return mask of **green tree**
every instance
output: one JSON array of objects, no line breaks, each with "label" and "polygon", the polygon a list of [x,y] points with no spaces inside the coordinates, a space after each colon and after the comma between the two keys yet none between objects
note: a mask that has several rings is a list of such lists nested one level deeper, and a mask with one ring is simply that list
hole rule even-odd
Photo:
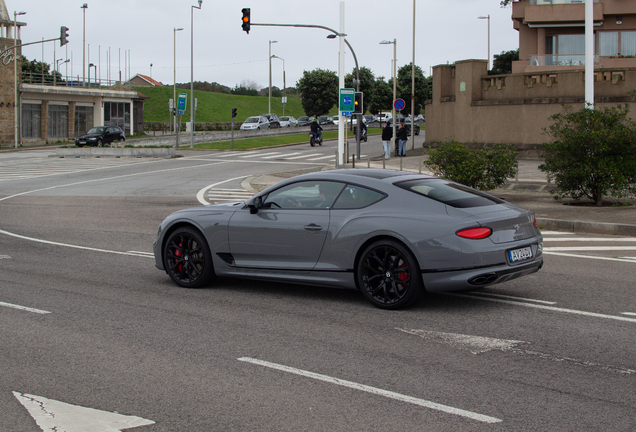
[{"label": "green tree", "polygon": [[509,177],[514,177],[517,172],[516,150],[510,145],[497,145],[493,148],[471,149],[450,138],[435,149],[429,149],[429,159],[423,163],[436,175],[483,191],[492,190],[504,184]]},{"label": "green tree", "polygon": [[389,83],[384,81],[384,77],[380,77],[375,81],[374,90],[374,95],[371,101],[367,106],[367,110],[374,115],[384,111],[390,111],[392,106],[393,96],[393,90],[392,81]]},{"label": "green tree", "polygon": [[315,116],[326,115],[337,102],[339,93],[338,78],[337,73],[319,68],[309,72],[304,70],[303,77],[298,81],[296,86],[302,98],[301,103],[305,114],[309,116]]},{"label": "green tree", "polygon": [[258,90],[251,88],[247,88],[243,86],[236,85],[234,89],[231,90],[231,94],[238,95],[254,96],[258,96],[259,94]]},{"label": "green tree", "polygon": [[584,196],[594,201],[598,206],[602,205],[604,196],[608,195],[621,197],[636,193],[636,123],[628,117],[629,105],[597,109],[585,107],[576,112],[571,112],[569,107],[565,107],[565,113],[556,114],[550,117],[555,123],[543,131],[554,140],[541,146],[545,153],[545,162],[539,168],[555,179],[556,189],[552,192],[556,199],[566,196],[579,200]]},{"label": "green tree", "polygon": [[[412,63],[403,66],[398,69],[397,90],[397,97],[402,99],[406,102],[406,106],[402,113],[404,116],[411,114],[412,82]],[[429,91],[428,82],[423,73],[421,68],[416,65],[415,68],[415,106],[416,112],[419,112],[419,105],[423,106],[427,99],[429,99]]]},{"label": "green tree", "polygon": [[22,82],[27,83],[53,83],[55,74],[57,82],[62,82],[62,77],[59,72],[50,73],[50,64],[43,62],[34,60],[30,61],[24,56],[20,56],[22,76]]},{"label": "green tree", "polygon": [[499,55],[495,54],[493,64],[492,70],[488,71],[488,75],[497,74],[505,74],[512,73],[512,62],[519,60],[519,49],[515,49],[517,50],[512,50],[503,52]]},{"label": "green tree", "polygon": [[[363,93],[363,107],[365,111],[369,111],[369,108],[373,103],[375,88],[375,77],[372,71],[366,67],[361,67],[359,70],[359,79],[360,77],[359,91]],[[357,88],[354,82],[356,75],[355,67],[350,75],[348,73],[345,77],[345,88]]]}]

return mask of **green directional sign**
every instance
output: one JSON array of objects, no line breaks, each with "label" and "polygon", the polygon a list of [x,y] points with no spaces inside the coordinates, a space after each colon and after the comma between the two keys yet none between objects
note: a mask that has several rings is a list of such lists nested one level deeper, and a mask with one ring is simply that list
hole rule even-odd
[{"label": "green directional sign", "polygon": [[184,114],[186,108],[187,98],[187,93],[179,93],[178,97],[178,101],[177,105],[179,114],[182,115]]},{"label": "green directional sign", "polygon": [[355,107],[355,89],[342,88],[340,89],[339,106],[339,111],[344,111],[349,112],[354,111]]}]

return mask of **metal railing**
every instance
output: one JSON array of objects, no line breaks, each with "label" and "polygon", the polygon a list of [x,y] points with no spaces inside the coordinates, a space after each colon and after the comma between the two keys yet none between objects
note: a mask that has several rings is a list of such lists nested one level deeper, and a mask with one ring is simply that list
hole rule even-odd
[{"label": "metal railing", "polygon": [[[545,55],[533,55],[529,57],[529,66],[585,66],[585,54],[575,55],[577,54],[570,54],[558,55],[549,54]],[[599,55],[594,55],[594,64],[599,64]]]},{"label": "metal railing", "polygon": [[108,88],[121,89],[129,89],[132,87],[130,84],[122,83],[118,81],[103,79],[92,79],[84,81],[83,82],[80,76],[74,77],[68,76],[64,76],[58,73],[48,74],[22,73],[21,82],[24,84],[30,84],[50,86],[57,86],[83,88],[108,89]]}]

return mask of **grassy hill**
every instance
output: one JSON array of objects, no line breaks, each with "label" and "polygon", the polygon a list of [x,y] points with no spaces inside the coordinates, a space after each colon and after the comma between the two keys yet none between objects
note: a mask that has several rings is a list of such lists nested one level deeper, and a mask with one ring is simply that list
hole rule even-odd
[{"label": "grassy hill", "polygon": [[[231,122],[231,108],[237,108],[237,116],[234,121],[242,122],[248,117],[268,112],[268,97],[254,96],[243,96],[194,90],[194,97],[198,99],[196,117],[196,122]],[[144,101],[144,122],[170,122],[169,99],[173,98],[173,87],[134,87],[134,90],[151,98]],[[297,118],[305,115],[299,97],[288,97],[284,113]],[[271,97],[272,111],[279,116],[283,116],[283,109],[280,97]],[[182,118],[185,121],[189,121],[190,113],[190,91],[177,89],[177,97],[180,91],[188,94],[187,107],[186,111]]]}]

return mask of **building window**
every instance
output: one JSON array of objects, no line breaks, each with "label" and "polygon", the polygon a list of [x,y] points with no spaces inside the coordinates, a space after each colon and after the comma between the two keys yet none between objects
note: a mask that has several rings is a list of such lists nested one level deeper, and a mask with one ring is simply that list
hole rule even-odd
[{"label": "building window", "polygon": [[41,104],[30,104],[22,103],[22,138],[41,138]]},{"label": "building window", "polygon": [[546,37],[546,54],[545,65],[580,65],[585,63],[585,34],[568,34],[566,35],[553,35]]},{"label": "building window", "polygon": [[91,106],[76,106],[75,113],[75,138],[86,134],[86,132],[92,128],[94,124],[94,108]]},{"label": "building window", "polygon": [[130,103],[126,102],[104,102],[104,125],[109,126],[119,126],[124,132],[126,136],[131,134],[130,114],[131,110]]},{"label": "building window", "polygon": [[636,31],[624,31],[620,32],[599,32],[599,55],[604,56],[612,56],[621,55],[625,56],[632,55],[636,55]]},{"label": "building window", "polygon": [[620,54],[625,55],[636,55],[636,31],[624,31],[620,32],[621,39]]},{"label": "building window", "polygon": [[48,138],[68,138],[68,105],[49,105],[48,114],[48,129],[47,134]]}]

